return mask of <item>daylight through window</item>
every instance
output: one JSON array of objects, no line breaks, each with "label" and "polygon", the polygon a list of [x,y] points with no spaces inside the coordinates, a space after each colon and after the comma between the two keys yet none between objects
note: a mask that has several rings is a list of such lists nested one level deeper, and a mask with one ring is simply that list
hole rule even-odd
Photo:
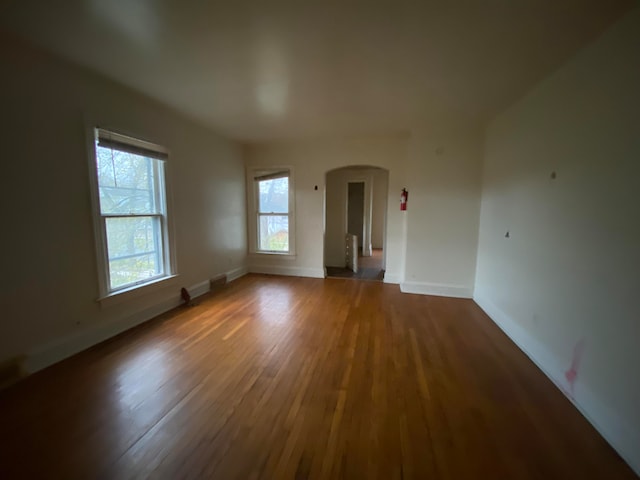
[{"label": "daylight through window", "polygon": [[289,193],[289,171],[279,171],[256,176],[255,180],[257,192],[257,250],[263,252],[290,253],[290,241],[289,228],[290,224]]},{"label": "daylight through window", "polygon": [[146,283],[169,274],[166,238],[166,211],[164,169],[164,161],[168,156],[162,147],[104,130],[98,128],[96,146],[96,164],[103,257],[106,261],[105,272],[108,292]]}]

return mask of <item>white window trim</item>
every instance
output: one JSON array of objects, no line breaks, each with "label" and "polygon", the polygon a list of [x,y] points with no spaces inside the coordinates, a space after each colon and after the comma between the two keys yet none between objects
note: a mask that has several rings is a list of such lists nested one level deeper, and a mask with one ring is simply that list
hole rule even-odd
[{"label": "white window trim", "polygon": [[171,212],[171,192],[169,168],[169,162],[165,159],[160,188],[164,188],[162,230],[164,274],[117,289],[110,289],[106,233],[100,208],[99,189],[97,170],[96,143],[99,129],[111,132],[120,139],[132,145],[157,152],[169,157],[170,151],[156,143],[146,141],[137,136],[120,133],[120,130],[107,127],[98,127],[94,125],[86,124],[87,149],[88,153],[92,212],[97,265],[99,294],[97,300],[103,306],[109,306],[153,292],[173,284],[178,276],[175,250],[175,239],[173,222]]},{"label": "white window trim", "polygon": [[[249,249],[250,256],[271,256],[289,258],[295,258],[296,254],[295,205],[295,179],[293,167],[288,165],[276,165],[278,166],[248,167],[246,173],[247,189],[248,199],[247,204],[249,208],[248,217]],[[265,251],[258,248],[258,223],[259,219],[258,204],[258,187],[255,178],[256,175],[271,172],[286,171],[289,173],[289,195],[288,199],[289,203],[289,251],[285,252]]]}]

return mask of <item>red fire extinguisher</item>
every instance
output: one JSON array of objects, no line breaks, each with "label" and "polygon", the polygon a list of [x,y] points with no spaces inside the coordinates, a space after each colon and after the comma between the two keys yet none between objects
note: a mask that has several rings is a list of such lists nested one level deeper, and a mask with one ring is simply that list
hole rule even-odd
[{"label": "red fire extinguisher", "polygon": [[408,192],[405,188],[403,188],[401,193],[400,202],[400,207],[401,211],[406,211],[407,208]]}]

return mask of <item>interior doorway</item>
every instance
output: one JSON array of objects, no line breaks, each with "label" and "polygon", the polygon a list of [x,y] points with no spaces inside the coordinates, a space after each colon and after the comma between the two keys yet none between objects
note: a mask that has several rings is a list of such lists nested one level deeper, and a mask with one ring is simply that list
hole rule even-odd
[{"label": "interior doorway", "polygon": [[364,234],[364,222],[365,210],[364,212],[365,201],[364,197],[365,193],[365,182],[360,181],[358,182],[348,182],[347,201],[347,233],[348,233],[358,236],[357,246],[360,251],[362,251]]},{"label": "interior doorway", "polygon": [[[327,277],[350,278],[383,281],[385,267],[386,217],[388,190],[388,171],[377,167],[361,166],[351,166],[330,171],[326,173],[325,194],[325,217],[324,264]],[[354,241],[352,236],[357,237],[357,243],[351,249],[348,244]],[[357,259],[354,269],[353,253],[357,249]]]}]

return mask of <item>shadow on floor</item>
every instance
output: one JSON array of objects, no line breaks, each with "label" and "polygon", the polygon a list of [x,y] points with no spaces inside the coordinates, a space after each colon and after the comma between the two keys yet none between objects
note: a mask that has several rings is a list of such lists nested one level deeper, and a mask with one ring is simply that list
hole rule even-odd
[{"label": "shadow on floor", "polygon": [[357,274],[344,267],[338,267],[326,266],[327,277],[342,278],[348,278],[377,281],[383,281],[385,271],[382,269],[383,261],[383,253],[382,249],[373,249],[370,256],[363,257],[361,249],[359,252],[358,259],[359,268]]},{"label": "shadow on floor", "polygon": [[326,266],[327,273],[327,277],[342,278],[348,278],[377,281],[382,281],[384,277],[384,270],[376,268],[359,268],[357,274],[346,268]]}]

